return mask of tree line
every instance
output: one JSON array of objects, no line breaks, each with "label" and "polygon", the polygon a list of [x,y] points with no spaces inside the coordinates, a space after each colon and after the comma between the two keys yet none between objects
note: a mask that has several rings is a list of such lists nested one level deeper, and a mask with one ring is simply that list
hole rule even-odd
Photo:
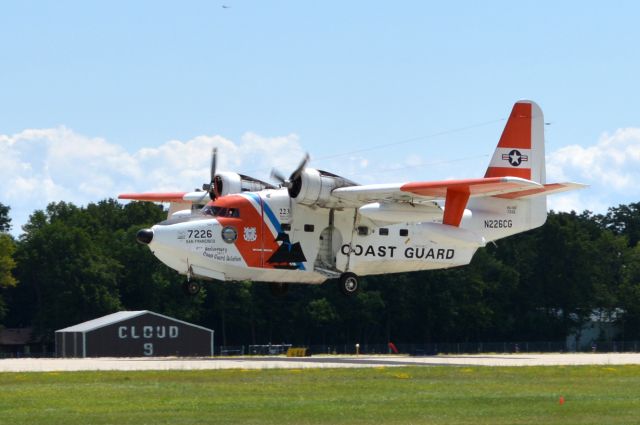
[{"label": "tree line", "polygon": [[376,276],[363,278],[363,290],[354,297],[345,298],[331,281],[321,285],[293,285],[285,297],[273,297],[268,284],[247,282],[207,282],[202,292],[192,298],[183,294],[181,287],[184,277],[165,266],[145,247],[135,242],[136,231],[166,218],[166,212],[156,204],[135,202],[124,205],[110,199],[80,207],[61,201],[34,212],[18,238],[11,237],[10,209],[0,203],[0,327],[32,327],[43,342],[53,341],[53,331],[120,310],[149,310],[215,329],[217,342],[226,345],[285,343],[312,345],[363,344],[498,341],[538,341],[561,340],[587,323],[595,311],[617,321],[621,339],[640,339],[640,202],[608,209],[607,214],[551,212],[544,227],[501,240],[478,250],[469,266],[452,269]]}]

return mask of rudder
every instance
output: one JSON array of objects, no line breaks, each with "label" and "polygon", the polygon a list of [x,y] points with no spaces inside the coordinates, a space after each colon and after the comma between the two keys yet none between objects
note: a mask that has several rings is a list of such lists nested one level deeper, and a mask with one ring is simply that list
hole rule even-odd
[{"label": "rudder", "polygon": [[543,114],[539,106],[533,101],[523,100],[515,103],[484,177],[500,177],[509,176],[518,177],[544,184],[546,182],[545,169],[544,124]]}]

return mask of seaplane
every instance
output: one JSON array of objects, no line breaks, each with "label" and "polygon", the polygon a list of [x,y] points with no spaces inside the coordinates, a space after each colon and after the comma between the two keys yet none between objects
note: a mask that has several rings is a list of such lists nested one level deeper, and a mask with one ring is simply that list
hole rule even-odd
[{"label": "seaplane", "polygon": [[119,199],[169,203],[167,219],[137,233],[136,241],[146,245],[160,261],[186,277],[183,287],[187,294],[194,295],[201,291],[201,280],[268,282],[274,295],[283,295],[291,284],[321,284],[329,280],[335,280],[341,292],[348,296],[357,293],[365,276],[450,268],[469,264],[475,252],[490,242],[542,226],[547,219],[547,195],[586,187],[577,183],[547,183],[545,176],[544,119],[540,107],[532,101],[523,100],[515,103],[483,177],[452,180],[370,184],[362,185],[330,172],[308,167],[308,154],[288,178],[276,171],[272,173],[275,185],[241,174],[216,170],[217,150],[213,149],[209,181],[199,190],[191,192],[120,194]]}]

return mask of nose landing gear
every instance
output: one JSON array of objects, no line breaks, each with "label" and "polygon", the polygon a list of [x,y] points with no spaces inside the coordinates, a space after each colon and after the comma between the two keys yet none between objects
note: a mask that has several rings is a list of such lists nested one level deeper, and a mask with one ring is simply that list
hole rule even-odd
[{"label": "nose landing gear", "polygon": [[[189,266],[186,274],[187,280],[182,284],[182,288],[184,293],[189,296],[193,296],[197,295],[200,291],[202,287],[201,283],[192,279],[193,273],[192,268],[193,267]],[[188,259],[187,262],[188,265]]]},{"label": "nose landing gear", "polygon": [[187,280],[182,284],[182,288],[185,294],[189,296],[193,296],[197,295],[200,291],[202,286],[199,282],[192,280]]}]

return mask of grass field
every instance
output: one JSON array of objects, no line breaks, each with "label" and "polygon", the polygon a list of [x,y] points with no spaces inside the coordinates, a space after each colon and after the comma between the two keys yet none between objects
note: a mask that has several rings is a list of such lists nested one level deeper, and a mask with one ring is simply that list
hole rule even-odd
[{"label": "grass field", "polygon": [[[640,366],[582,366],[578,367],[523,367],[517,368],[463,367],[429,367],[350,369],[263,370],[127,372],[0,373],[0,424],[137,424],[441,424],[640,424]],[[560,395],[566,402],[559,404]]]}]

